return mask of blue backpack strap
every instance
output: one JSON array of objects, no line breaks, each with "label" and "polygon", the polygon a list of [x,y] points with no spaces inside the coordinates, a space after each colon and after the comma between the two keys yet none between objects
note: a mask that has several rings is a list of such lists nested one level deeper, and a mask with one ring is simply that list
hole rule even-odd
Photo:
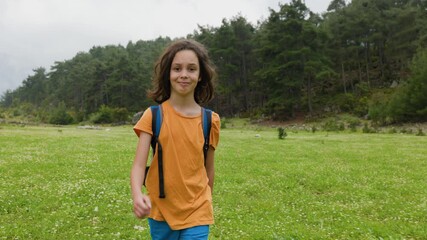
[{"label": "blue backpack strap", "polygon": [[152,131],[153,133],[151,142],[151,146],[153,150],[153,156],[154,154],[156,149],[156,145],[158,141],[158,139],[160,132],[162,121],[162,110],[160,105],[155,105],[157,106],[150,106],[150,107],[152,114]]},{"label": "blue backpack strap", "polygon": [[154,156],[156,149],[156,144],[157,146],[158,163],[159,183],[159,198],[165,198],[164,185],[163,163],[162,152],[162,148],[161,143],[157,140],[159,140],[159,136],[162,123],[162,109],[161,105],[156,105],[158,106],[151,106],[150,108],[152,112],[152,131],[153,133],[151,142],[151,146],[153,150],[153,156]]},{"label": "blue backpack strap", "polygon": [[209,147],[209,143],[211,127],[212,119],[212,111],[208,109],[202,108],[202,123],[203,127],[204,143],[203,149],[204,157],[204,164],[206,167],[206,162],[207,154]]}]

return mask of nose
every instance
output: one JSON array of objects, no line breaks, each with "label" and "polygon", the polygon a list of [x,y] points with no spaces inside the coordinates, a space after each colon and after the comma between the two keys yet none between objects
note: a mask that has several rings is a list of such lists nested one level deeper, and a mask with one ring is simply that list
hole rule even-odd
[{"label": "nose", "polygon": [[187,78],[188,77],[188,73],[187,70],[182,70],[181,73],[180,77],[183,78]]}]

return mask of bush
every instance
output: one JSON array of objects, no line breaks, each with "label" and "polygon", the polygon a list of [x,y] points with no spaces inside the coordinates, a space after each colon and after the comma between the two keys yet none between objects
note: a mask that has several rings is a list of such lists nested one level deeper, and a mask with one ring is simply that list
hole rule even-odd
[{"label": "bush", "polygon": [[413,133],[412,129],[410,129],[402,128],[400,131],[400,133],[405,134],[412,134]]},{"label": "bush", "polygon": [[315,126],[314,125],[311,129],[312,133],[315,133],[317,131],[317,127]]},{"label": "bush", "polygon": [[221,127],[219,128],[224,129],[228,128],[227,127],[228,122],[229,124],[229,120],[227,118],[223,117],[220,121],[221,121]]},{"label": "bush", "polygon": [[426,104],[427,100],[427,68],[425,67],[427,64],[427,49],[421,49],[414,58],[410,67],[411,71],[411,75],[396,91],[391,97],[388,105],[388,116],[395,122],[401,122],[414,121],[418,120],[422,121],[427,118],[427,108]]},{"label": "bush", "polygon": [[341,131],[345,129],[345,127],[343,123],[339,123],[337,120],[333,119],[328,119],[323,125],[323,129],[326,131]]},{"label": "bush", "polygon": [[387,123],[388,109],[388,103],[390,99],[390,96],[382,92],[378,92],[378,93],[373,94],[370,101],[368,113],[369,119],[370,119],[374,122],[379,124],[383,124]]},{"label": "bush", "polygon": [[345,126],[344,123],[341,122],[339,125],[339,131],[344,131],[345,130]]},{"label": "bush", "polygon": [[356,101],[353,94],[348,93],[346,94],[340,94],[335,97],[336,103],[341,111],[344,112],[348,112],[354,109],[355,104],[356,106]]},{"label": "bush", "polygon": [[357,130],[357,128],[360,124],[360,120],[356,119],[358,120],[350,121],[348,126],[352,132],[356,132]]},{"label": "bush", "polygon": [[365,96],[360,98],[359,98],[353,110],[354,114],[355,114],[360,117],[365,116],[367,113],[368,115],[369,107],[369,101],[367,97]]},{"label": "bush", "polygon": [[104,105],[102,105],[97,112],[92,114],[89,121],[97,124],[114,123],[123,123],[128,121],[129,119],[129,113],[127,109],[125,108],[112,108],[108,106]]},{"label": "bush", "polygon": [[112,121],[115,122],[127,122],[129,119],[129,113],[127,109],[125,108],[115,108],[113,109],[112,110]]},{"label": "bush", "polygon": [[68,113],[67,114],[65,103],[63,102],[61,102],[56,109],[54,109],[50,115],[49,119],[49,123],[53,124],[64,125],[72,124],[73,120],[72,116]]},{"label": "bush", "polygon": [[105,105],[102,105],[98,111],[91,116],[90,121],[97,124],[104,123],[111,123],[112,121],[112,116],[113,112],[111,108]]},{"label": "bush", "polygon": [[412,75],[408,82],[409,93],[407,96],[409,105],[406,107],[410,108],[407,110],[415,112],[414,117],[420,120],[425,120],[427,117],[427,104],[426,106],[427,98],[427,70],[426,66],[427,62],[427,50],[422,48],[417,54],[411,66]]},{"label": "bush", "polygon": [[387,133],[392,134],[396,134],[397,132],[397,130],[393,127],[387,131],[389,132]]},{"label": "bush", "polygon": [[365,123],[363,128],[362,131],[364,133],[376,133],[377,131],[373,128],[369,127],[368,123]]},{"label": "bush", "polygon": [[425,136],[425,133],[421,130],[423,129],[419,128],[417,134],[416,132],[416,136]]},{"label": "bush", "polygon": [[288,135],[287,134],[284,128],[283,127],[279,127],[278,130],[278,138],[281,139],[286,139],[284,138]]},{"label": "bush", "polygon": [[70,115],[74,118],[75,122],[83,122],[85,119],[85,113],[82,111],[77,111],[73,110],[75,111],[70,111]]}]

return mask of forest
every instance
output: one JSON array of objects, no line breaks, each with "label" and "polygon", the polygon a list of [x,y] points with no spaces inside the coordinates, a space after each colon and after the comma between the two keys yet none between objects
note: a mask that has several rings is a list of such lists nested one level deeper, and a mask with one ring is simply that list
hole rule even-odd
[{"label": "forest", "polygon": [[[302,116],[306,119],[315,119],[334,114],[347,113],[383,124],[427,121],[427,0],[331,0],[326,13],[315,14],[300,0],[293,0],[286,4],[279,4],[279,10],[270,9],[268,17],[253,24],[239,14],[229,19],[224,18],[220,26],[200,26],[183,38],[195,39],[206,46],[218,72],[215,97],[207,106],[225,117],[249,117],[255,119],[263,118],[283,121]],[[100,123],[128,122],[135,113],[143,110],[155,103],[146,97],[146,92],[151,86],[151,79],[155,62],[167,44],[174,40],[166,36],[151,40],[129,41],[126,46],[118,45],[94,46],[87,52],[79,52],[71,59],[55,62],[49,69],[37,68],[22,83],[17,89],[4,92],[0,99],[0,118],[24,117],[29,121],[57,124],[68,124],[88,121]]]}]

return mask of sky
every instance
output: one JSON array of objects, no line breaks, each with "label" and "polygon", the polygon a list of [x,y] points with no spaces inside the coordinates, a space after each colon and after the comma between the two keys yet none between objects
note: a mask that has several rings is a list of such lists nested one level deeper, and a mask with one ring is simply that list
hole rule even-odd
[{"label": "sky", "polygon": [[[160,36],[173,38],[184,37],[197,29],[198,25],[217,27],[221,26],[222,18],[230,19],[240,14],[253,24],[268,18],[270,9],[279,10],[279,2],[283,4],[291,2],[288,0],[141,0],[0,0],[0,96],[7,90],[13,90],[20,86],[27,77],[33,74],[33,69],[44,67],[48,72],[55,61],[62,61],[71,59],[79,52],[87,52],[94,46],[116,45],[120,44],[126,46],[129,41],[135,42],[139,40],[153,40]],[[305,0],[306,5],[311,11],[319,13],[325,12],[331,0]]]}]

